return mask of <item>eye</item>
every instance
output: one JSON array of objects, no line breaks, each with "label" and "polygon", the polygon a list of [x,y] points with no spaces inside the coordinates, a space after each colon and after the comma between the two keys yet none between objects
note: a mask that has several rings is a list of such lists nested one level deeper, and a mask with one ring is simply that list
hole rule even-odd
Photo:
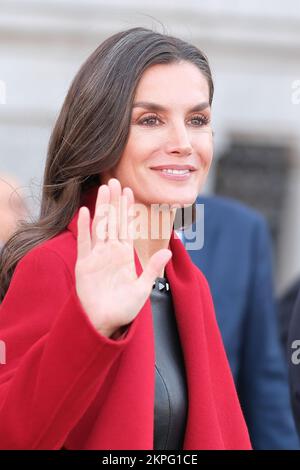
[{"label": "eye", "polygon": [[[204,126],[208,124],[210,121],[210,120],[207,116],[201,115],[196,115],[191,118],[191,121],[196,121],[196,127]],[[198,121],[198,125],[197,123]]]},{"label": "eye", "polygon": [[155,115],[150,115],[145,118],[142,118],[139,122],[138,120],[138,124],[145,125],[152,126],[152,127],[156,125],[154,121],[160,121],[160,119]]},{"label": "eye", "polygon": [[[138,124],[147,126],[152,127],[158,126],[157,122],[163,122],[155,115],[150,115],[138,121]],[[207,116],[201,115],[196,115],[191,118],[191,122],[193,122],[192,126],[195,127],[199,127],[207,125],[210,121],[210,120]]]}]

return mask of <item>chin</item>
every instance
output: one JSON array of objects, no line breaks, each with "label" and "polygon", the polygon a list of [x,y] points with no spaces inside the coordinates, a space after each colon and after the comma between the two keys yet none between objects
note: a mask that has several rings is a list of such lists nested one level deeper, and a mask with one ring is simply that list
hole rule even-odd
[{"label": "chin", "polygon": [[[183,199],[169,200],[164,202],[165,204],[169,204],[171,206],[180,207],[184,207],[192,205],[195,202],[196,198],[187,198]],[[163,204],[162,202],[161,204]]]},{"label": "chin", "polygon": [[181,195],[179,198],[178,195],[172,199],[170,197],[169,201],[169,204],[177,204],[183,207],[184,206],[192,205],[195,201],[197,197],[197,193],[196,193],[189,191],[189,193],[185,195]]},{"label": "chin", "polygon": [[189,191],[185,194],[179,195],[178,192],[172,195],[166,191],[166,197],[164,197],[164,195],[161,191],[159,195],[154,193],[151,198],[148,198],[151,200],[151,204],[160,204],[158,205],[166,204],[170,206],[175,206],[182,207],[192,205],[196,200],[198,192],[193,192]]}]

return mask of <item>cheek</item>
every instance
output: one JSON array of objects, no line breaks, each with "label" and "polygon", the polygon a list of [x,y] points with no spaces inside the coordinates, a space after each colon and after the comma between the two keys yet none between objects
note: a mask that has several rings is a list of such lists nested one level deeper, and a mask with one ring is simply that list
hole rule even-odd
[{"label": "cheek", "polygon": [[126,145],[124,153],[134,155],[137,162],[141,162],[143,159],[147,158],[160,148],[164,140],[162,137],[161,133],[157,132],[157,128],[154,132],[148,129],[142,129],[134,125],[131,129],[128,141]]},{"label": "cheek", "polygon": [[120,181],[122,187],[128,186],[131,187],[134,185],[137,178],[136,176],[139,166],[139,153],[133,148],[127,146],[118,164],[115,168],[113,172],[115,177]]},{"label": "cheek", "polygon": [[153,144],[153,140],[145,138],[142,139],[140,135],[136,135],[135,136],[133,132],[131,137],[127,143],[117,168],[117,173],[122,174],[132,175],[140,171],[142,167],[146,164],[149,157],[153,152],[154,147]]},{"label": "cheek", "polygon": [[196,143],[196,150],[198,155],[201,160],[203,167],[209,167],[212,161],[213,155],[213,142],[211,133],[207,133],[209,134],[204,134],[202,135],[200,140]]}]

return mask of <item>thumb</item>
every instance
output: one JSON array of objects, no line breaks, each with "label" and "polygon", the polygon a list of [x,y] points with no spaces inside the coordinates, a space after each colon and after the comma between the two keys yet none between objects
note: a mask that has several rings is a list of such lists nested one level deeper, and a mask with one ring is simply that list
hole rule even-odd
[{"label": "thumb", "polygon": [[152,286],[156,278],[159,277],[161,272],[165,266],[172,256],[172,252],[168,249],[162,249],[153,254],[143,272],[137,280],[137,284],[138,288],[140,288],[142,292],[146,292],[148,296],[151,291]]}]

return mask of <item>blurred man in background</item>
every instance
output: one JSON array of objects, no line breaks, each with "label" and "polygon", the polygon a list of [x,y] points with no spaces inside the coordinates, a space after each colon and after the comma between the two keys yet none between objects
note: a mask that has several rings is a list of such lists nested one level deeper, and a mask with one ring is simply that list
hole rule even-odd
[{"label": "blurred man in background", "polygon": [[[194,263],[200,268],[207,278],[212,292],[218,322],[249,432],[252,444],[255,449],[299,449],[299,442],[292,414],[288,388],[287,369],[280,344],[275,304],[273,292],[273,282],[271,252],[271,244],[265,220],[255,211],[233,200],[219,197],[198,197],[197,204],[204,204],[204,247],[199,250],[190,250],[189,253]],[[183,242],[192,243],[182,234]]]}]

